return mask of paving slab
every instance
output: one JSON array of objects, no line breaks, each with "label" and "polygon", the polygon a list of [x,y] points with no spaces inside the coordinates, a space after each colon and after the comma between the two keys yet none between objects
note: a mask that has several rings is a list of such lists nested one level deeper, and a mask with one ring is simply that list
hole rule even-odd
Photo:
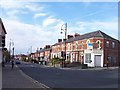
[{"label": "paving slab", "polygon": [[33,90],[37,90],[35,89],[40,90],[49,90],[46,88],[41,84],[35,80],[31,78],[22,72],[17,66],[16,64],[15,66],[12,70],[11,65],[12,64],[6,64],[5,67],[2,68],[2,90],[10,90],[8,89],[13,90],[19,90],[17,89],[24,90],[28,90],[26,89],[31,90],[32,89]]}]

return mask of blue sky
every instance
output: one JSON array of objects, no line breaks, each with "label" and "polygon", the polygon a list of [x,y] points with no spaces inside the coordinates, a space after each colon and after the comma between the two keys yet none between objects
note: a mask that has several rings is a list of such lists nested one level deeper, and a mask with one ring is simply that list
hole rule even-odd
[{"label": "blue sky", "polygon": [[66,34],[71,34],[73,35],[75,33],[84,34],[88,32],[97,31],[95,30],[100,30],[115,38],[118,38],[118,3],[116,2],[30,2],[26,1],[19,2],[15,0],[2,0],[1,7],[1,16],[5,27],[7,32],[7,48],[9,47],[10,39],[14,42],[15,52],[17,54],[30,52],[30,48],[32,45],[32,51],[34,51],[38,48],[42,47],[43,48],[46,44],[50,44],[51,45],[55,43],[56,43],[58,38],[63,38],[65,34],[61,35],[60,32],[61,26],[65,23],[69,24],[68,25],[68,33]]}]

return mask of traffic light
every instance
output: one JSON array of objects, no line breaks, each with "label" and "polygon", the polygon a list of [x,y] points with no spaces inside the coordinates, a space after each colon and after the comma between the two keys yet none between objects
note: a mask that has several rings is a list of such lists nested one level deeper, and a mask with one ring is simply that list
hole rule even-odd
[{"label": "traffic light", "polygon": [[6,46],[5,45],[5,36],[2,36],[2,47]]}]

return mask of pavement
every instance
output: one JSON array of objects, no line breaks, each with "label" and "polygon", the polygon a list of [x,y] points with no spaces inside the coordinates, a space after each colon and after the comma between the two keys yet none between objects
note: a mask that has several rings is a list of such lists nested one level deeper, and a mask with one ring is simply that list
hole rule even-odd
[{"label": "pavement", "polygon": [[[23,90],[52,90],[52,89],[41,83],[40,83],[37,81],[33,79],[24,73],[23,74],[22,69],[21,71],[17,65],[15,65],[15,66],[12,70],[11,65],[12,64],[6,64],[5,67],[2,68],[2,90],[20,90],[18,89]],[[59,67],[54,67],[56,68],[66,70],[111,70],[119,68],[117,67],[110,67],[106,68],[108,67],[104,67],[100,68],[102,67],[90,68],[86,69],[82,69],[79,67],[74,67],[66,68],[68,67],[63,68]],[[49,66],[42,65],[43,67],[48,67],[49,69]],[[34,65],[40,66],[42,66],[38,64],[37,64]]]},{"label": "pavement", "polygon": [[79,67],[74,67],[66,68],[68,67],[64,68],[60,68],[60,69],[69,70],[109,70],[118,69],[120,67],[92,67],[94,68],[90,67],[86,69],[82,69]]},{"label": "pavement", "polygon": [[118,69],[119,67],[120,66],[110,67],[88,67],[87,69],[83,69],[80,67],[62,67],[64,68],[60,67],[57,67],[45,65],[41,65],[44,67],[52,67],[65,70],[109,70]]},{"label": "pavement", "polygon": [[45,86],[44,84],[40,83],[37,81],[28,76],[21,71],[17,66],[16,64],[12,70],[11,65],[12,64],[6,64],[5,67],[2,68],[2,90],[20,90],[18,89],[23,90],[50,90],[49,87]]},{"label": "pavement", "polygon": [[119,67],[120,66],[108,67],[88,67],[87,69],[83,69],[79,66],[73,67],[62,67],[64,68],[57,66],[54,67],[53,65],[42,65],[35,63],[24,62],[24,63],[29,64],[33,64],[33,66],[34,68],[34,65],[39,66],[45,67],[48,68],[50,67],[55,68],[66,70],[109,70],[118,69]]}]

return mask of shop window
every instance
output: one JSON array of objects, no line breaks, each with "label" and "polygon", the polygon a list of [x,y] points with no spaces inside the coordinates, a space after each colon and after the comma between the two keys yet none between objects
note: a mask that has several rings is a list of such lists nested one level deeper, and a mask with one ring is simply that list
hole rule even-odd
[{"label": "shop window", "polygon": [[85,63],[89,63],[91,59],[91,55],[92,54],[88,53],[86,54],[85,55]]}]

